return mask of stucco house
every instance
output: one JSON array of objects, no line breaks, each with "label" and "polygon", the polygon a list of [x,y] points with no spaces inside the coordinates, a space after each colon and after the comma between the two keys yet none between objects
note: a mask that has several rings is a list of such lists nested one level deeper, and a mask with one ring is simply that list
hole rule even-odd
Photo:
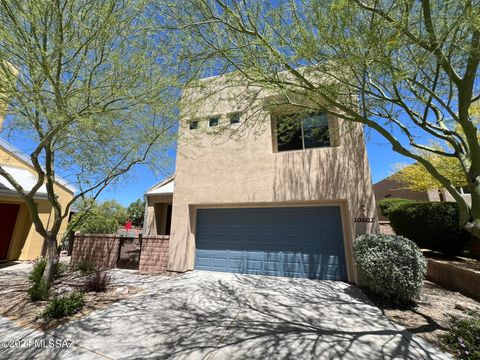
[{"label": "stucco house", "polygon": [[[241,94],[251,90],[241,86],[225,88],[221,76],[202,80],[210,86],[212,95],[196,103],[193,111],[183,111],[180,121],[175,174],[155,185],[146,192],[146,209],[143,235],[170,235],[168,271],[183,272],[196,269],[201,270],[352,281],[357,281],[352,254],[352,242],[356,236],[377,230],[376,209],[362,126],[357,124],[346,124],[342,120],[323,113],[304,113],[294,120],[293,136],[286,138],[279,135],[281,122],[300,111],[282,106],[267,108],[244,107]],[[194,90],[193,98],[199,94],[201,90]]]},{"label": "stucco house", "polygon": [[[25,203],[8,181],[0,175],[0,261],[23,260],[32,260],[43,254],[44,239],[36,231]],[[0,138],[0,163],[4,169],[20,183],[24,189],[28,190],[32,188],[36,181],[34,169],[28,156]],[[35,198],[37,203],[41,219],[45,226],[49,225],[53,216],[53,210],[47,199],[46,187],[42,186],[38,191]],[[63,208],[72,199],[75,189],[65,181],[57,177],[57,181],[55,185],[55,192]],[[59,236],[59,242],[66,229],[69,219],[65,219],[62,224]],[[2,124],[3,118],[0,114],[0,129]]]}]

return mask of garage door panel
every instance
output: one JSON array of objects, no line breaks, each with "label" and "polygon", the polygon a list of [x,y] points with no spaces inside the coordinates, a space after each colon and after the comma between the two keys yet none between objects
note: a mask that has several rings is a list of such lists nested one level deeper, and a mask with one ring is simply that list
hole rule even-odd
[{"label": "garage door panel", "polygon": [[222,209],[199,209],[197,217],[196,254],[196,269],[254,274],[341,280],[346,279],[343,243],[339,207],[292,207],[286,208]]}]

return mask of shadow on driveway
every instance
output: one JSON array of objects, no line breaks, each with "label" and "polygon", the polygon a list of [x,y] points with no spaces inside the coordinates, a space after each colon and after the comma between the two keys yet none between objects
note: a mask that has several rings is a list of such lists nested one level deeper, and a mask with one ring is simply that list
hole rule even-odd
[{"label": "shadow on driveway", "polygon": [[[359,289],[346,283],[314,280],[227,274],[196,271],[162,281],[152,283],[146,292],[115,304],[108,309],[93,313],[85,318],[64,325],[46,335],[75,340],[75,345],[91,352],[79,354],[76,358],[95,358],[101,356],[110,358],[201,359],[441,359],[449,357],[403,330],[395,328],[377,307],[372,305]],[[41,350],[29,349],[22,353],[8,353],[13,358],[42,358]]]}]

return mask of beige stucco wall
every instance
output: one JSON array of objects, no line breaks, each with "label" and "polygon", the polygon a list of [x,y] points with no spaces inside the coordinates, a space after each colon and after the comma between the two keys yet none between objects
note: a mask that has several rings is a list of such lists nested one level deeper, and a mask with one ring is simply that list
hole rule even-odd
[{"label": "beige stucco wall", "polygon": [[[364,144],[363,131],[360,125],[346,124],[337,118],[330,118],[331,138],[337,138],[336,146],[276,153],[270,113],[253,106],[246,110],[241,108],[240,97],[247,89],[220,89],[217,93],[199,104],[181,120],[177,154],[170,251],[169,271],[185,271],[195,269],[195,228],[196,210],[201,207],[234,207],[316,205],[338,205],[341,209],[349,281],[355,281],[356,277],[352,260],[351,245],[355,236],[376,229],[376,224],[354,223],[354,218],[359,216],[376,217],[375,202],[372,189],[370,171]],[[212,116],[221,116],[220,127],[224,125],[227,131],[215,136],[208,134],[208,119]],[[227,114],[242,110],[241,125],[228,125]],[[201,119],[199,130],[187,130],[186,122],[194,114],[195,119]],[[366,205],[367,212],[364,216],[360,211],[361,205]]]},{"label": "beige stucco wall", "polygon": [[165,235],[166,226],[166,222],[167,208],[168,204],[172,204],[172,196],[170,193],[165,195],[148,195],[146,198],[146,204],[145,219],[143,231],[143,236],[161,235]]},{"label": "beige stucco wall", "polygon": [[[43,238],[37,233],[29,215],[28,210],[24,202],[18,196],[0,196],[0,202],[21,204],[7,258],[7,260],[29,260],[34,259],[41,255],[43,244]],[[8,165],[27,169],[35,174],[30,164],[29,164],[0,146],[0,164]],[[47,228],[51,228],[53,217],[53,211],[51,206],[47,200],[39,199],[37,202],[40,219]],[[55,192],[63,209],[73,197],[73,193],[62,185],[56,183],[55,188]],[[60,242],[68,224],[68,216],[62,223],[58,238],[58,242]]]}]

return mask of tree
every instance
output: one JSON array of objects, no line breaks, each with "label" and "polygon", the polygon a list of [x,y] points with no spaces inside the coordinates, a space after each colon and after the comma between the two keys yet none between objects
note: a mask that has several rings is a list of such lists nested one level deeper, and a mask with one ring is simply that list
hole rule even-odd
[{"label": "tree", "polygon": [[132,202],[129,206],[127,210],[128,218],[132,219],[132,224],[137,227],[143,227],[144,218],[145,212],[145,201],[144,201],[140,199],[135,200],[137,201]]},{"label": "tree", "polygon": [[[443,188],[443,185],[426,170],[423,166],[418,163],[415,163],[404,167],[394,174],[393,178],[404,184],[405,188],[415,191],[423,192],[431,190]],[[443,176],[449,180],[451,184],[457,188],[467,186],[463,169],[457,159],[434,154],[425,154],[424,156],[437,170]]]},{"label": "tree", "polygon": [[121,225],[123,225],[127,218],[127,211],[123,206],[114,200],[109,200],[99,203],[92,199],[86,199],[76,204],[78,211],[72,219],[69,225],[69,232],[74,232],[78,231],[84,234],[111,234],[117,232]]},{"label": "tree", "polygon": [[98,205],[100,206],[99,207],[103,213],[107,216],[115,219],[117,223],[121,226],[125,223],[128,217],[128,213],[126,208],[116,201],[114,200],[107,200]]},{"label": "tree", "polygon": [[[9,103],[6,131],[16,136],[29,139],[32,145],[30,157],[38,179],[30,192],[26,190],[0,166],[0,174],[7,179],[25,202],[36,230],[46,240],[48,264],[42,278],[50,286],[58,256],[56,246],[61,221],[68,216],[72,203],[87,196],[95,199],[108,186],[123,180],[132,168],[149,160],[160,165],[160,157],[172,141],[172,121],[177,93],[175,89],[176,80],[158,34],[153,31],[151,25],[156,15],[149,11],[150,2],[141,0],[0,0],[0,78],[4,79],[0,86],[0,99],[8,99]],[[73,200],[63,208],[56,198],[54,187],[57,172],[78,188]],[[41,222],[34,196],[44,183],[54,213],[48,227]]]},{"label": "tree", "polygon": [[[194,67],[199,75],[233,72],[239,76],[231,76],[231,86],[261,87],[279,95],[264,106],[287,105],[308,112],[322,111],[350,122],[360,123],[378,132],[391,144],[394,151],[416,161],[452,195],[459,205],[461,225],[480,239],[480,149],[478,125],[473,119],[473,104],[480,99],[479,74],[480,50],[480,2],[476,0],[467,1],[397,0],[334,0],[322,1],[310,0],[271,2],[258,0],[229,2],[222,0],[188,0],[180,2],[158,1],[164,28],[171,30],[182,50],[178,58]],[[423,153],[454,159],[460,163],[465,181],[472,195],[471,208],[465,201],[449,179],[437,169],[431,157],[424,157]],[[449,147],[440,149],[429,144],[433,141],[447,143]]]}]

